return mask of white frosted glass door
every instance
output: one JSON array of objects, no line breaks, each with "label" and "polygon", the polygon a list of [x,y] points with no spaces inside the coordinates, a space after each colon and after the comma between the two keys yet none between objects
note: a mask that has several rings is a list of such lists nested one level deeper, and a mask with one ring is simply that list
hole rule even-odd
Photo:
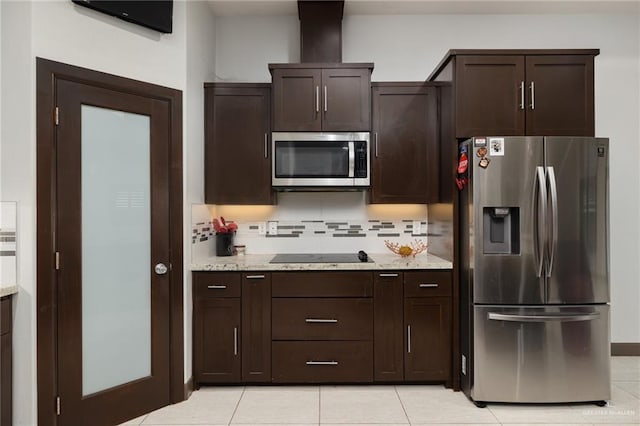
[{"label": "white frosted glass door", "polygon": [[82,333],[82,395],[85,396],[151,375],[151,291],[150,120],[149,116],[85,105],[81,105],[81,179]]}]

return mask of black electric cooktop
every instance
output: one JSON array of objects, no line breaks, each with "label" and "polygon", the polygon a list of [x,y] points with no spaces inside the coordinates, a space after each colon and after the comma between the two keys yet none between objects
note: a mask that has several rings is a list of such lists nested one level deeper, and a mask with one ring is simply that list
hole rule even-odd
[{"label": "black electric cooktop", "polygon": [[288,254],[290,253],[277,254],[269,263],[350,263],[373,262],[364,252],[360,252],[365,254],[355,253],[328,253],[316,254],[294,253]]}]

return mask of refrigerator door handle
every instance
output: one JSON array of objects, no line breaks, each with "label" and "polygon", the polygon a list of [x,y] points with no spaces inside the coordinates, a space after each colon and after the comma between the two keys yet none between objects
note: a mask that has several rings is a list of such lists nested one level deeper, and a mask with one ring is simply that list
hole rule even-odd
[{"label": "refrigerator door handle", "polygon": [[491,312],[487,314],[489,320],[519,322],[565,322],[588,321],[597,319],[601,316],[599,312],[589,313],[578,313],[556,314],[532,315],[504,314]]},{"label": "refrigerator door handle", "polygon": [[538,166],[536,169],[536,177],[534,189],[534,212],[533,212],[535,228],[534,237],[534,255],[536,267],[536,276],[541,277],[545,258],[544,249],[546,237],[547,211],[547,197],[546,180],[544,167]]},{"label": "refrigerator door handle", "polygon": [[550,234],[548,237],[548,242],[549,246],[547,251],[549,256],[547,273],[547,277],[551,277],[552,272],[555,260],[555,255],[558,242],[558,203],[557,188],[554,167],[550,165],[547,169],[547,175],[549,179],[550,202],[551,214],[549,221],[550,226],[548,227],[548,231]]}]

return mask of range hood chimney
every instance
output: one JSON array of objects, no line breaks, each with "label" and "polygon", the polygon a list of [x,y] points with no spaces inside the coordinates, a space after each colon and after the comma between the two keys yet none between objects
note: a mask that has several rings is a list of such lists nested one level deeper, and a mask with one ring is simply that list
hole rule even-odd
[{"label": "range hood chimney", "polygon": [[342,24],[344,1],[323,0],[298,0],[298,8],[300,23],[300,34],[301,62],[332,62],[337,63],[342,62]]}]

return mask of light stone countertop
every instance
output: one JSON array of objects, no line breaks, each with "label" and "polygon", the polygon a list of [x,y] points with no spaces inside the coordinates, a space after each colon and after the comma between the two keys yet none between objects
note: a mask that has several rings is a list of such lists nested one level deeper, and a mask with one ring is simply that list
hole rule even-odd
[{"label": "light stone countertop", "polygon": [[418,254],[415,258],[411,257],[405,258],[389,253],[369,253],[369,258],[374,262],[360,263],[278,263],[274,264],[268,263],[276,254],[249,254],[242,256],[213,257],[195,260],[191,264],[191,271],[272,271],[327,270],[388,270],[411,269],[452,269],[452,262],[427,253]]},{"label": "light stone countertop", "polygon": [[0,289],[0,297],[3,297],[12,295],[17,293],[18,292],[18,288],[17,284],[12,286],[1,286]]}]

